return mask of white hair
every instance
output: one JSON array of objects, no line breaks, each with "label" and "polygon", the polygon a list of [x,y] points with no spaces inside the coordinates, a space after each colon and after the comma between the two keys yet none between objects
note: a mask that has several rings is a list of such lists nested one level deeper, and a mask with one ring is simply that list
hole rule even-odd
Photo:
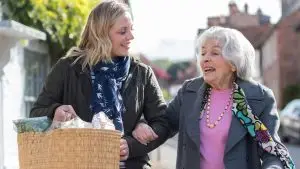
[{"label": "white hair", "polygon": [[216,40],[220,43],[222,50],[222,54],[223,58],[233,64],[236,68],[238,77],[245,80],[251,80],[253,75],[254,70],[255,52],[254,48],[251,44],[241,32],[235,29],[227,28],[215,26],[206,30],[201,34],[197,40],[196,47],[198,63],[200,63],[202,46],[207,40]]}]

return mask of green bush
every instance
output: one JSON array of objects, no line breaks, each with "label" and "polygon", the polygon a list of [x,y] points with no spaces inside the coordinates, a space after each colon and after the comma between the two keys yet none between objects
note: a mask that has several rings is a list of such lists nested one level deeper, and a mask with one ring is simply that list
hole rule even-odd
[{"label": "green bush", "polygon": [[47,37],[47,42],[49,46],[49,50],[52,62],[55,63],[60,57],[64,56],[67,51],[71,47],[76,45],[79,39],[81,31],[89,13],[94,6],[100,2],[100,0],[3,0],[8,9],[9,13],[9,18],[19,22],[23,24],[40,30],[46,33]]}]

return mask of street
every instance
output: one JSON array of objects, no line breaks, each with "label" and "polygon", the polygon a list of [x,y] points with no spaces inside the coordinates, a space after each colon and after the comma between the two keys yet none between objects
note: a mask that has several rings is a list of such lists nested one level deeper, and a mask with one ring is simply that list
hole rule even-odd
[{"label": "street", "polygon": [[[177,150],[176,152],[177,142],[177,138],[174,138],[170,139],[163,145],[159,148],[152,152],[151,152],[150,156],[154,166],[153,169],[175,169],[176,165],[176,156]],[[292,144],[286,144],[293,159],[296,164],[296,168],[297,166],[299,169],[300,163],[300,144],[294,143],[290,143]]]},{"label": "street", "polygon": [[288,144],[287,146],[292,157],[296,165],[296,168],[299,168],[300,166],[300,144],[296,144],[295,143],[291,144]]}]

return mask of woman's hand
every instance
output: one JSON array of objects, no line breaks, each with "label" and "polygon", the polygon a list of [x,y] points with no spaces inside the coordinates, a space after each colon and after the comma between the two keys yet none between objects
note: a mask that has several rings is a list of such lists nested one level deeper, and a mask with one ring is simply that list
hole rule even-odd
[{"label": "woman's hand", "polygon": [[158,136],[149,125],[146,124],[141,122],[142,123],[138,123],[138,124],[132,133],[133,137],[138,140],[141,144],[147,145],[150,142],[158,138]]},{"label": "woman's hand", "polygon": [[77,117],[77,115],[72,106],[70,105],[62,105],[56,108],[54,116],[53,121],[63,122],[68,121],[76,117]]}]

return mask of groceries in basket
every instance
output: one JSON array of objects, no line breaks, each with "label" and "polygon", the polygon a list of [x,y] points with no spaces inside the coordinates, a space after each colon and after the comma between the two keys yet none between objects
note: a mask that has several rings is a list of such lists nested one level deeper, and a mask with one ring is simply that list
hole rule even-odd
[{"label": "groceries in basket", "polygon": [[91,123],[81,120],[78,116],[71,120],[65,122],[53,121],[46,116],[40,117],[28,118],[15,120],[13,121],[14,125],[14,127],[17,133],[32,132],[45,132],[60,128],[62,129],[65,128],[91,128],[102,129],[115,130],[115,127],[112,120],[109,119],[104,112],[99,112],[93,116],[93,119]]},{"label": "groceries in basket", "polygon": [[114,129],[111,120],[107,119],[104,113],[98,113],[94,118],[94,120],[90,123],[84,121],[77,117],[71,120],[64,122],[53,121],[45,117],[23,119],[14,121],[15,127],[17,130],[18,134],[17,134],[19,162],[20,169],[96,169],[115,169],[119,168],[120,156],[120,148],[121,132],[109,129]]},{"label": "groceries in basket", "polygon": [[51,125],[52,121],[46,116],[41,117],[29,118],[15,120],[13,121],[14,125],[14,129],[18,132],[16,133],[33,132],[43,132],[47,130]]}]

